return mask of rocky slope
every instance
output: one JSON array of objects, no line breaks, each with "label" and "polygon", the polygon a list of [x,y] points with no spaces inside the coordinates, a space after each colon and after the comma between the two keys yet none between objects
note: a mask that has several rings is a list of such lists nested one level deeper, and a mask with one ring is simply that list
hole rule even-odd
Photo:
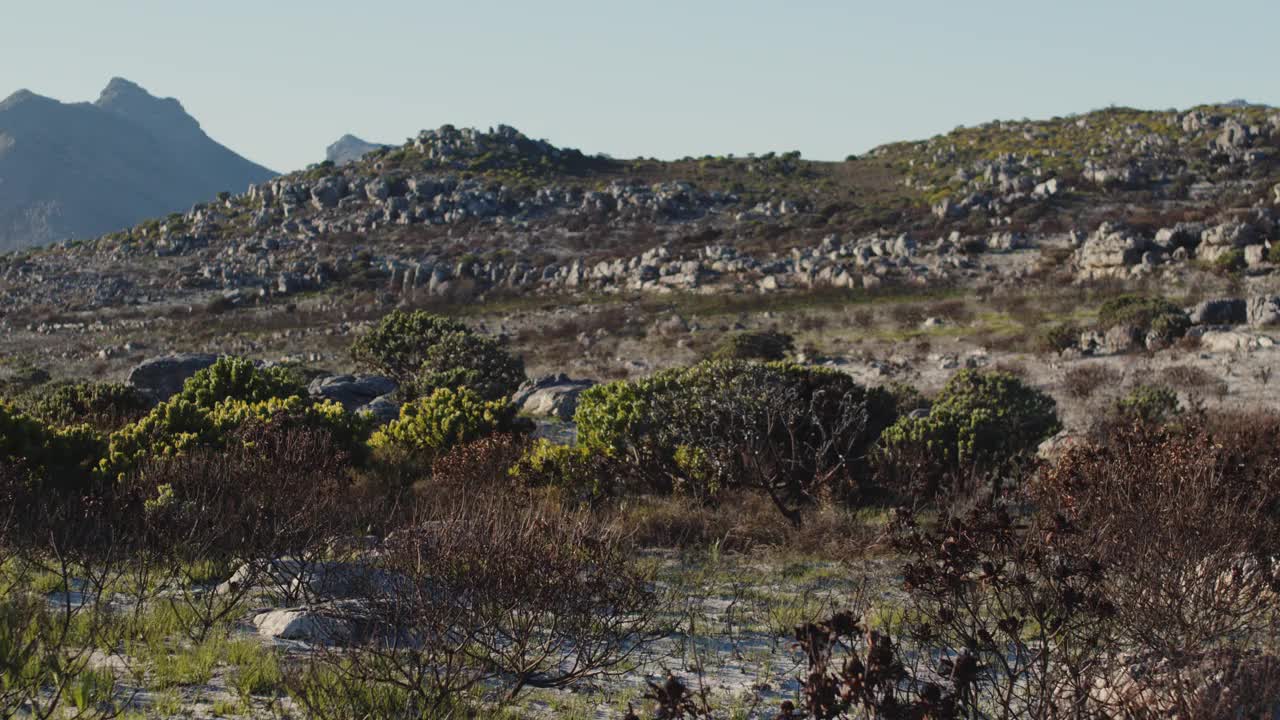
[{"label": "rocky slope", "polygon": [[360,306],[374,292],[382,303],[454,302],[468,304],[494,297],[573,293],[595,296],[671,293],[771,293],[827,287],[857,292],[881,287],[1153,279],[1172,287],[1199,273],[1235,273],[1247,281],[1269,278],[1280,237],[1280,110],[1234,104],[1164,112],[1113,109],[1046,121],[995,122],[917,142],[892,144],[843,162],[812,162],[796,154],[624,161],[553,146],[504,126],[488,131],[447,127],[425,131],[402,147],[378,149],[343,167],[327,162],[90,242],[0,258],[0,327],[37,326],[42,318],[117,308],[132,314],[205,304],[221,312],[305,297],[330,310]]},{"label": "rocky slope", "polygon": [[23,90],[0,103],[0,250],[11,250],[69,238],[87,239],[155,217],[182,210],[224,191],[241,191],[250,184],[270,180],[274,173],[243,158],[208,137],[175,99],[158,99],[131,82],[118,78],[111,80],[95,103],[64,103]]}]

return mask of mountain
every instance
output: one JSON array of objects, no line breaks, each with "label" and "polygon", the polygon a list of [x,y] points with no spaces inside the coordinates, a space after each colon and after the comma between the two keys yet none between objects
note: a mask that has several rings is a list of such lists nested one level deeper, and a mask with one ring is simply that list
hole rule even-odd
[{"label": "mountain", "polygon": [[372,143],[350,134],[345,134],[335,142],[326,148],[326,160],[340,166],[359,161],[367,154],[375,150],[391,147],[383,144]]},{"label": "mountain", "polygon": [[60,240],[89,238],[136,224],[145,219],[184,210],[223,191],[236,191],[274,177],[275,173],[240,156],[208,137],[177,100],[156,98],[132,82],[117,77],[111,80],[95,103],[63,103],[22,89],[0,103],[0,250],[11,250]]}]

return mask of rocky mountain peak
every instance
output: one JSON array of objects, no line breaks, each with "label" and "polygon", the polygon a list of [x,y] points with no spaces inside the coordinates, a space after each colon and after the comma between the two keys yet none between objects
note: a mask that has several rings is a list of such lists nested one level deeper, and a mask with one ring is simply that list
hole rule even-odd
[{"label": "rocky mountain peak", "polygon": [[148,129],[159,137],[171,140],[186,141],[198,140],[202,135],[199,123],[187,113],[179,101],[173,98],[157,98],[132,81],[114,76],[103,90],[95,104],[99,108],[112,112]]},{"label": "rocky mountain peak", "polygon": [[10,110],[19,106],[27,102],[41,100],[49,100],[27,89],[20,89],[9,96],[0,102],[0,111]]}]

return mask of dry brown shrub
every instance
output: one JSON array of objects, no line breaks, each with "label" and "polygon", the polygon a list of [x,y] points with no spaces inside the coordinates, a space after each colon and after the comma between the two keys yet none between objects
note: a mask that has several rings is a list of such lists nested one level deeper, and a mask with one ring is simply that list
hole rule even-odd
[{"label": "dry brown shrub", "polygon": [[797,528],[778,513],[775,505],[764,494],[741,491],[723,493],[714,504],[700,503],[680,496],[645,496],[616,507],[612,512],[611,525],[628,534],[632,541],[641,547],[693,550],[715,545],[724,552],[752,552],[764,550],[781,550],[804,553],[818,553],[832,557],[861,555],[878,543],[882,529],[875,520],[837,504],[826,503],[807,512],[803,526]]},{"label": "dry brown shrub", "polygon": [[1217,395],[1226,394],[1226,383],[1203,368],[1189,365],[1174,365],[1166,368],[1161,372],[1161,382],[1170,387],[1182,391],[1211,393]]},{"label": "dry brown shrub", "polygon": [[1098,389],[1109,387],[1118,387],[1123,378],[1123,373],[1105,364],[1088,364],[1070,368],[1065,372],[1063,382],[1063,389],[1069,397],[1082,400],[1092,397]]}]

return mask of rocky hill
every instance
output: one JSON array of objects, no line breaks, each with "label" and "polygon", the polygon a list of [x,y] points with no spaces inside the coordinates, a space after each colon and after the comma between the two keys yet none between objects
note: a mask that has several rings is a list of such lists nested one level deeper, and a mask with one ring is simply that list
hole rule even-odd
[{"label": "rocky hill", "polygon": [[[159,323],[170,332],[194,330],[188,318],[204,309],[251,354],[258,346],[241,331],[246,318],[328,333],[349,333],[348,319],[373,317],[393,306],[447,305],[465,311],[546,297],[551,308],[582,301],[623,303],[660,296],[734,298],[830,291],[852,296],[909,290],[1063,287],[1078,283],[1146,283],[1171,288],[1230,283],[1275,286],[1280,253],[1280,111],[1264,106],[1232,105],[1159,112],[1115,108],[1045,121],[994,122],[921,141],[890,144],[840,162],[808,161],[793,153],[655,160],[594,156],[533,139],[505,125],[486,131],[448,126],[426,131],[400,147],[375,149],[349,165],[325,162],[92,240],[0,257],[0,346],[21,340],[49,353],[48,334],[98,334],[133,346]],[[97,349],[58,350],[73,359]],[[278,313],[293,307],[302,312],[285,320]],[[113,340],[95,340],[76,347],[100,347]],[[229,350],[211,340],[205,349]]]},{"label": "rocky hill", "polygon": [[154,217],[181,210],[224,191],[242,191],[246,186],[272,178],[274,173],[243,158],[208,137],[176,99],[158,99],[131,82],[118,78],[111,80],[95,103],[64,103],[23,90],[0,103],[0,250],[11,250],[69,238],[88,239]]}]

